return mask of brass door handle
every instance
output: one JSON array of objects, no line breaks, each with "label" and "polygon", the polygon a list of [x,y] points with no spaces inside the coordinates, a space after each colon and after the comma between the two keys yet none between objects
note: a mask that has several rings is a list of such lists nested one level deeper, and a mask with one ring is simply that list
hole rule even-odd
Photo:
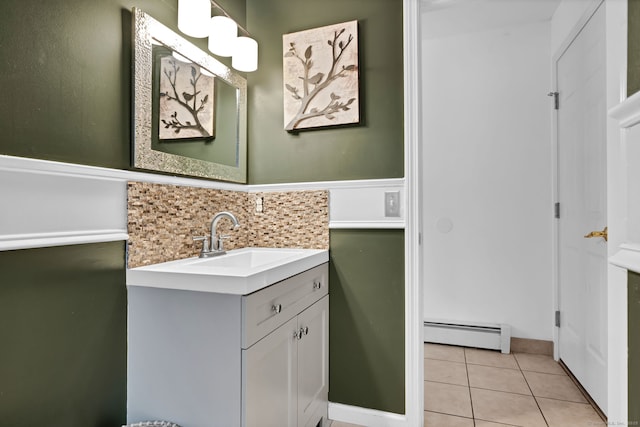
[{"label": "brass door handle", "polygon": [[608,227],[606,227],[601,231],[593,231],[583,237],[587,238],[592,238],[601,237],[606,241],[608,241]]}]

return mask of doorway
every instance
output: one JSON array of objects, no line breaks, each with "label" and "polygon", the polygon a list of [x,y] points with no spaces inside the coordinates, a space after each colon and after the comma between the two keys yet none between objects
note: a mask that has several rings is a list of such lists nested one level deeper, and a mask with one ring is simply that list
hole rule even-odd
[{"label": "doorway", "polygon": [[550,342],[553,338],[553,275],[551,255],[553,218],[552,209],[551,118],[547,94],[551,85],[550,21],[555,4],[514,0],[513,8],[505,7],[503,1],[434,3],[424,9],[422,25],[422,78],[423,134],[421,163],[424,243],[424,320],[466,325],[485,324],[505,324],[511,326],[511,337]]}]

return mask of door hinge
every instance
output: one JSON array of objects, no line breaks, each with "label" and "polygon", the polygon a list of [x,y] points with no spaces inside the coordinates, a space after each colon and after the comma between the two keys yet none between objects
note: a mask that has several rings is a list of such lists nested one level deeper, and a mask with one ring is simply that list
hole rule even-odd
[{"label": "door hinge", "polygon": [[556,92],[550,92],[546,95],[554,97],[554,106],[555,110],[558,110],[559,108],[559,92],[555,91]]},{"label": "door hinge", "polygon": [[558,202],[556,202],[554,206],[554,217],[557,219],[561,218],[560,217],[560,203]]},{"label": "door hinge", "polygon": [[556,327],[560,327],[560,311],[558,310],[559,311],[555,311],[555,325]]}]

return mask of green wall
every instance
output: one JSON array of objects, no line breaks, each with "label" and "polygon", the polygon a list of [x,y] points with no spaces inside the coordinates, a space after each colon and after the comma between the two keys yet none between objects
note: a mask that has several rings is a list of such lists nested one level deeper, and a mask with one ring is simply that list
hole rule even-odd
[{"label": "green wall", "polygon": [[[259,70],[249,75],[249,182],[253,184],[292,182],[403,177],[403,53],[402,2],[390,0],[247,0],[247,22],[249,29],[259,42]],[[361,124],[356,126],[327,128],[319,130],[301,131],[296,134],[286,133],[283,122],[282,35],[288,33],[353,20],[359,20],[359,41]]]},{"label": "green wall", "polygon": [[[45,4],[37,1],[4,0],[0,6],[0,49],[3,53],[0,69],[3,80],[4,98],[12,101],[0,103],[0,134],[11,136],[0,139],[0,153],[12,155],[117,168],[127,168],[129,164],[131,110],[130,105],[131,67],[130,30],[132,1],[53,0]],[[139,3],[161,17],[171,15],[166,3],[147,0]]]},{"label": "green wall", "polygon": [[115,427],[126,422],[126,295],[124,265],[124,242],[54,248],[0,252],[0,270],[3,276],[0,285],[0,425],[10,427],[56,426],[77,427]]},{"label": "green wall", "polygon": [[[131,71],[132,7],[139,7],[161,22],[177,31],[177,0],[51,0],[44,3],[34,0],[1,0],[0,5],[0,49],[2,53],[0,64],[4,101],[0,105],[0,154],[4,154],[122,169],[130,168],[131,120]],[[219,0],[221,4],[242,23],[245,15],[245,0]],[[189,39],[206,50],[206,39]]]},{"label": "green wall", "polygon": [[628,97],[632,95],[640,90],[640,43],[637,41],[640,40],[640,0],[628,0],[628,65],[627,88]]},{"label": "green wall", "polygon": [[330,401],[397,413],[405,413],[404,354],[404,233],[400,230],[331,230],[330,292]]},{"label": "green wall", "polygon": [[640,319],[640,274],[629,271],[628,276],[628,405],[630,426],[632,421],[636,423],[640,422],[640,335],[639,331]]}]

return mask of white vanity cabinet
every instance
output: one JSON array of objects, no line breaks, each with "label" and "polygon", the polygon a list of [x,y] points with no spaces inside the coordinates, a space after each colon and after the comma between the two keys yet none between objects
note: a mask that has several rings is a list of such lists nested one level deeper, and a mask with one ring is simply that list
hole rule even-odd
[{"label": "white vanity cabinet", "polygon": [[326,263],[247,295],[233,295],[207,292],[129,285],[129,333],[127,417],[129,423],[159,419],[173,421],[184,427],[323,427],[327,425],[328,389],[328,267]]},{"label": "white vanity cabinet", "polygon": [[246,418],[244,426],[314,427],[327,416],[328,368],[328,295],[324,297],[266,337],[249,348],[243,351],[243,370],[246,374],[243,392]]}]

